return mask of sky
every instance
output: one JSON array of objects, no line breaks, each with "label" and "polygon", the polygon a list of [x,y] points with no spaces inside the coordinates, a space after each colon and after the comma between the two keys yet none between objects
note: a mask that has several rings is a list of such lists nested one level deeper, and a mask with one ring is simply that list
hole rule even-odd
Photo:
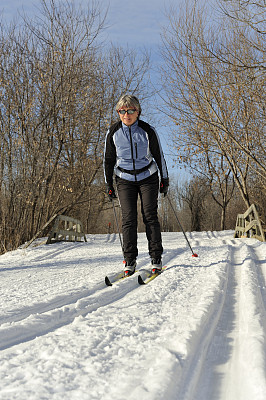
[{"label": "sky", "polygon": [[[150,0],[136,0],[124,3],[119,0],[97,0],[104,10],[108,8],[107,22],[108,27],[108,36],[110,40],[116,43],[132,45],[133,46],[139,46],[144,44],[149,48],[157,45],[160,39],[161,28],[167,23],[167,18],[165,12],[172,4],[182,4],[182,0]],[[17,10],[22,11],[22,8],[28,14],[34,13],[39,3],[39,0],[1,0],[0,5],[0,10],[3,10],[5,18],[12,19],[16,14]],[[87,4],[89,0],[75,0],[74,2],[78,4]]]},{"label": "sky", "polygon": [[[121,2],[121,0],[98,0],[104,11],[108,8],[106,23],[106,28],[104,32],[107,39],[115,45],[126,46],[136,49],[146,49],[150,52],[152,64],[151,75],[151,79],[155,84],[159,84],[160,80],[158,72],[162,60],[159,49],[163,27],[167,27],[169,23],[167,15],[171,6],[179,7],[177,6],[184,4],[184,0],[137,0],[126,2]],[[1,0],[0,7],[3,16],[6,21],[12,20],[16,16],[17,11],[21,12],[24,11],[28,16],[36,14],[36,8],[40,2],[35,0]],[[168,129],[162,127],[158,127],[161,131],[161,140],[168,165],[168,169],[174,169],[174,164],[170,156]],[[81,0],[76,3],[87,4],[89,0]]]},{"label": "sky", "polygon": [[[152,60],[159,62],[160,57],[159,52],[160,36],[164,27],[169,24],[167,13],[174,2],[175,7],[184,2],[181,0],[136,0],[124,3],[119,0],[98,0],[103,12],[108,9],[104,33],[106,37],[111,42],[116,45],[127,46],[135,48],[147,48],[151,53]],[[28,15],[34,15],[40,2],[39,0],[5,0],[1,0],[0,5],[0,12],[2,9],[4,19],[8,21],[15,17],[18,11],[24,12]],[[88,0],[75,0],[74,3],[87,5]]]},{"label": "sky", "polygon": [[[174,1],[175,7],[185,2],[181,0],[135,0],[130,2],[124,3],[119,0],[97,0],[102,8],[103,13],[108,9],[103,37],[115,45],[119,45],[124,47],[128,46],[137,49],[141,49],[145,48],[149,50],[151,55],[151,59],[153,63],[152,74],[154,79],[158,80],[158,69],[159,65],[162,61],[160,56],[159,47],[161,39],[160,35],[165,27],[169,24],[167,13]],[[30,16],[35,14],[41,1],[37,0],[1,0],[0,4],[0,8],[3,12],[4,19],[8,21],[15,17],[18,11],[23,12]],[[83,5],[88,5],[88,0],[75,0],[74,2]]]}]

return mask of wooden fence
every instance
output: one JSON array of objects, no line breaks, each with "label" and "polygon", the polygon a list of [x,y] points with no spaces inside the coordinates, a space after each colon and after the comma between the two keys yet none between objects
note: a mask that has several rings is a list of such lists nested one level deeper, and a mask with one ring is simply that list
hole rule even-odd
[{"label": "wooden fence", "polygon": [[260,221],[258,213],[254,204],[252,204],[248,210],[243,214],[238,214],[236,224],[234,237],[237,238],[244,237],[255,238],[261,241],[265,241],[265,232]]},{"label": "wooden fence", "polygon": [[46,244],[50,244],[54,242],[63,241],[72,241],[70,242],[78,241],[82,241],[82,237],[86,243],[87,240],[83,228],[82,224],[79,220],[62,215],[57,216],[53,227],[48,237]]}]

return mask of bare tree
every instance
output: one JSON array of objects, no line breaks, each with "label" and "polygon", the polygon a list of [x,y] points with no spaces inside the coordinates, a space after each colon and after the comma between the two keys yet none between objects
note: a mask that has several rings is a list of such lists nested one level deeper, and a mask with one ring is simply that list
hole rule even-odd
[{"label": "bare tree", "polygon": [[[266,19],[266,14],[265,10],[266,6],[266,0],[220,0],[220,6],[223,13],[227,17],[234,20],[238,24],[242,24],[248,27],[253,30],[255,34],[264,35],[266,34],[266,25],[265,27]],[[257,47],[257,42],[253,44]]]},{"label": "bare tree", "polygon": [[180,194],[182,200],[188,207],[190,211],[191,217],[191,224],[190,231],[201,231],[203,227],[203,222],[205,213],[204,206],[204,202],[208,194],[208,187],[203,179],[196,178],[184,186]]},{"label": "bare tree", "polygon": [[[243,42],[239,40],[239,31],[230,31],[230,21],[219,27],[212,28],[206,18],[206,10],[197,8],[196,1],[192,7],[190,3],[184,14],[179,18],[172,12],[169,16],[170,24],[163,37],[164,44],[163,51],[165,65],[162,71],[162,77],[165,82],[165,97],[166,113],[170,110],[169,115],[176,125],[174,141],[176,146],[176,153],[186,163],[195,169],[207,172],[211,181],[213,165],[224,165],[224,170],[230,170],[236,184],[247,206],[250,205],[248,182],[249,172],[253,171],[265,180],[266,175],[265,140],[265,119],[261,118],[264,111],[262,106],[264,93],[260,94],[260,88],[265,78],[254,69],[239,68],[237,57],[240,50],[243,58],[251,65],[255,58],[253,49],[249,47],[243,47]],[[224,57],[225,51],[230,62],[224,63]],[[224,172],[221,170],[219,181],[223,181]]]},{"label": "bare tree", "polygon": [[97,3],[90,1],[87,11],[74,6],[73,2],[46,0],[41,0],[39,13],[31,21],[25,17],[20,25],[9,26],[6,30],[2,28],[1,32],[0,109],[0,124],[1,130],[0,149],[1,153],[0,174],[0,184],[1,250],[15,247],[32,237],[55,213],[71,213],[87,222],[86,226],[90,228],[105,205],[102,174],[102,156],[106,131],[114,118],[113,107],[119,96],[127,90],[138,93],[143,88],[142,83],[149,66],[148,54],[139,59],[134,51],[112,48],[110,54],[97,38],[104,26],[104,18]]}]

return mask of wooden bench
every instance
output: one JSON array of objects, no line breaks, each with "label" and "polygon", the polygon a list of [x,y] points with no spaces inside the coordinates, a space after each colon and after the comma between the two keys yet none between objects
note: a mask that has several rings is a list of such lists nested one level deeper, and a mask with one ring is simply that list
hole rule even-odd
[{"label": "wooden bench", "polygon": [[83,237],[85,242],[87,242],[85,234],[83,228],[82,223],[78,220],[64,215],[60,215],[56,217],[54,225],[48,237],[46,244],[50,244],[54,242],[65,241],[70,241],[72,242],[77,241],[81,242]]},{"label": "wooden bench", "polygon": [[265,241],[265,231],[262,226],[262,222],[260,220],[258,213],[254,204],[252,204],[248,210],[243,214],[238,214],[236,224],[234,237],[237,238],[245,237],[252,238],[250,237],[255,238],[261,241]]}]

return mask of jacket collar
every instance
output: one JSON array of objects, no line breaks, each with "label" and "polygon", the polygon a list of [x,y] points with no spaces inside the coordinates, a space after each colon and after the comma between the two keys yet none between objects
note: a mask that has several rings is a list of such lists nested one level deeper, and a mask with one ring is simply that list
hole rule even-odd
[{"label": "jacket collar", "polygon": [[131,128],[135,129],[138,125],[138,118],[135,123],[129,126],[128,126],[122,122],[122,125],[123,129],[127,130],[128,129],[130,128],[133,129]]}]

